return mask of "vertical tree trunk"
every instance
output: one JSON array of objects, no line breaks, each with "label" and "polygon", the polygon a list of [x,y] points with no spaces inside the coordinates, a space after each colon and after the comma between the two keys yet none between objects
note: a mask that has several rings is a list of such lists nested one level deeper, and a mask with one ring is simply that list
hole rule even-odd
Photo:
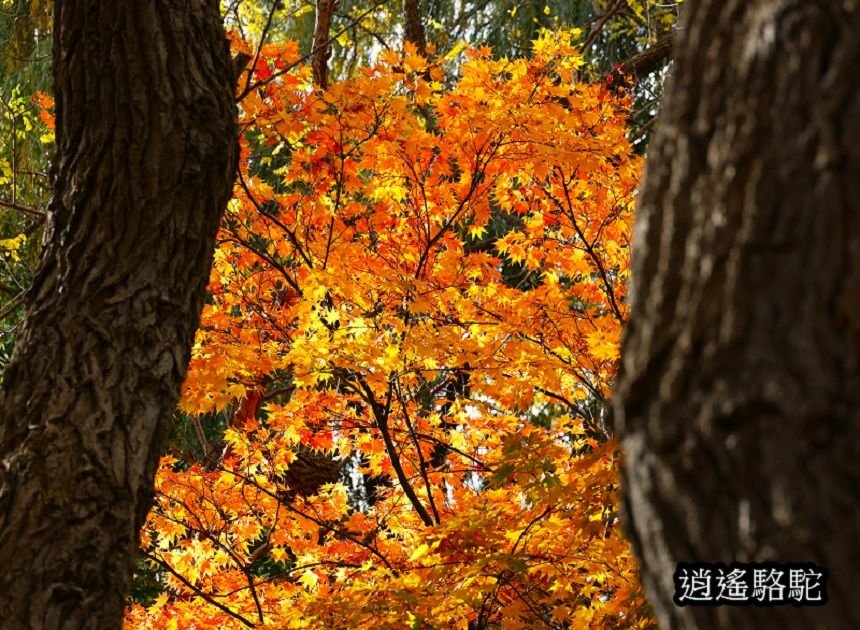
[{"label": "vertical tree trunk", "polygon": [[314,32],[312,44],[311,60],[312,72],[314,83],[324,90],[328,88],[328,63],[331,55],[330,30],[333,15],[337,5],[337,0],[317,0]]},{"label": "vertical tree trunk", "polygon": [[422,20],[420,0],[403,0],[404,26],[405,41],[411,42],[416,45],[419,55],[426,56],[427,46],[426,35]]},{"label": "vertical tree trunk", "polygon": [[[860,628],[860,610],[854,593],[860,573],[860,197],[860,10],[857,0],[702,0],[689,3],[679,36],[675,68],[662,114],[662,127],[650,151],[635,232],[632,315],[625,341],[615,411],[625,456],[624,483],[629,530],[641,560],[646,589],[664,628]],[[829,569],[829,604],[820,608],[675,607],[672,602],[675,563],[693,561],[811,561]]]},{"label": "vertical tree trunk", "polygon": [[12,361],[4,374],[0,403],[0,628],[119,628],[131,578],[139,528],[149,508],[160,443],[184,377],[208,277],[218,222],[230,194],[237,156],[235,109],[228,49],[215,0],[62,0],[55,3],[54,68],[57,123],[54,196],[42,264],[29,296],[26,317]]}]

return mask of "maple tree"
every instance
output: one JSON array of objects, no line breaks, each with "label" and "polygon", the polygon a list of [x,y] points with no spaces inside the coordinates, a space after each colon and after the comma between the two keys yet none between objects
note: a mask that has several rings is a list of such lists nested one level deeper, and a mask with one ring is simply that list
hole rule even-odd
[{"label": "maple tree", "polygon": [[641,165],[625,137],[629,95],[611,85],[577,82],[581,59],[570,32],[542,33],[528,58],[494,59],[489,49],[470,50],[455,82],[408,44],[402,53],[383,52],[375,64],[323,90],[315,88],[294,42],[266,44],[257,55],[238,37],[233,47],[255,58],[251,70],[241,80],[242,159],[234,195],[221,226],[210,285],[180,407],[192,420],[195,448],[173,448],[158,468],[155,505],[140,536],[147,569],[157,573],[157,596],[127,609],[129,627],[565,627],[644,627],[652,625],[617,515],[617,452],[605,419],[605,404],[615,372],[625,305],[632,203]]}]

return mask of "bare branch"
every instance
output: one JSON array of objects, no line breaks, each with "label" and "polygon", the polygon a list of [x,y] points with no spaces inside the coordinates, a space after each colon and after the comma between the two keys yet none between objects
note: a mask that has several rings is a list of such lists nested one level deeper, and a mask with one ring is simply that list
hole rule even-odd
[{"label": "bare branch", "polygon": [[629,59],[620,66],[623,73],[638,78],[644,77],[657,69],[663,62],[671,57],[674,39],[671,31],[660,39],[652,46]]}]

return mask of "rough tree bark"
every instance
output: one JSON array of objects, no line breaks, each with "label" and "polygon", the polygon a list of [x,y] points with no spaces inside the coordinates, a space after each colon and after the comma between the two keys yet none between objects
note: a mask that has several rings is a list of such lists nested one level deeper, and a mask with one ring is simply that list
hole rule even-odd
[{"label": "rough tree bark", "polygon": [[[860,607],[853,592],[860,576],[860,183],[860,9],[857,0],[702,0],[686,6],[660,130],[650,151],[634,238],[632,317],[626,335],[615,413],[625,455],[624,481],[628,528],[641,561],[645,585],[663,628],[860,628]],[[819,608],[674,607],[672,601],[675,563],[691,561],[812,561],[829,569],[829,605]]]},{"label": "rough tree bark", "polygon": [[0,628],[119,628],[131,579],[139,528],[149,508],[160,443],[184,377],[208,277],[218,222],[230,194],[237,156],[236,113],[228,48],[215,0],[65,0],[54,3],[54,71],[57,124],[54,192],[42,263],[34,281],[15,353],[2,379],[0,412]]}]

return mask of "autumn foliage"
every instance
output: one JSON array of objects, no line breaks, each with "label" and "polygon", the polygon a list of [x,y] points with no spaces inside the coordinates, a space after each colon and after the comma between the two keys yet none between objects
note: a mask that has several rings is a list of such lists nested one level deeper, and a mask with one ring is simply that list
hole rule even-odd
[{"label": "autumn foliage", "polygon": [[581,61],[568,33],[542,35],[529,59],[494,59],[489,50],[472,50],[453,78],[408,48],[402,53],[383,53],[377,64],[323,91],[314,89],[294,43],[268,44],[240,85],[243,128],[241,174],[221,229],[210,288],[180,409],[197,432],[197,450],[176,448],[161,461],[155,506],[140,537],[147,564],[160,575],[161,596],[126,613],[129,627],[168,628],[639,628],[651,625],[632,558],[618,527],[616,448],[606,423],[605,405],[617,364],[619,333],[624,318],[632,203],[640,166],[625,137],[627,100],[622,91],[576,81]]}]

